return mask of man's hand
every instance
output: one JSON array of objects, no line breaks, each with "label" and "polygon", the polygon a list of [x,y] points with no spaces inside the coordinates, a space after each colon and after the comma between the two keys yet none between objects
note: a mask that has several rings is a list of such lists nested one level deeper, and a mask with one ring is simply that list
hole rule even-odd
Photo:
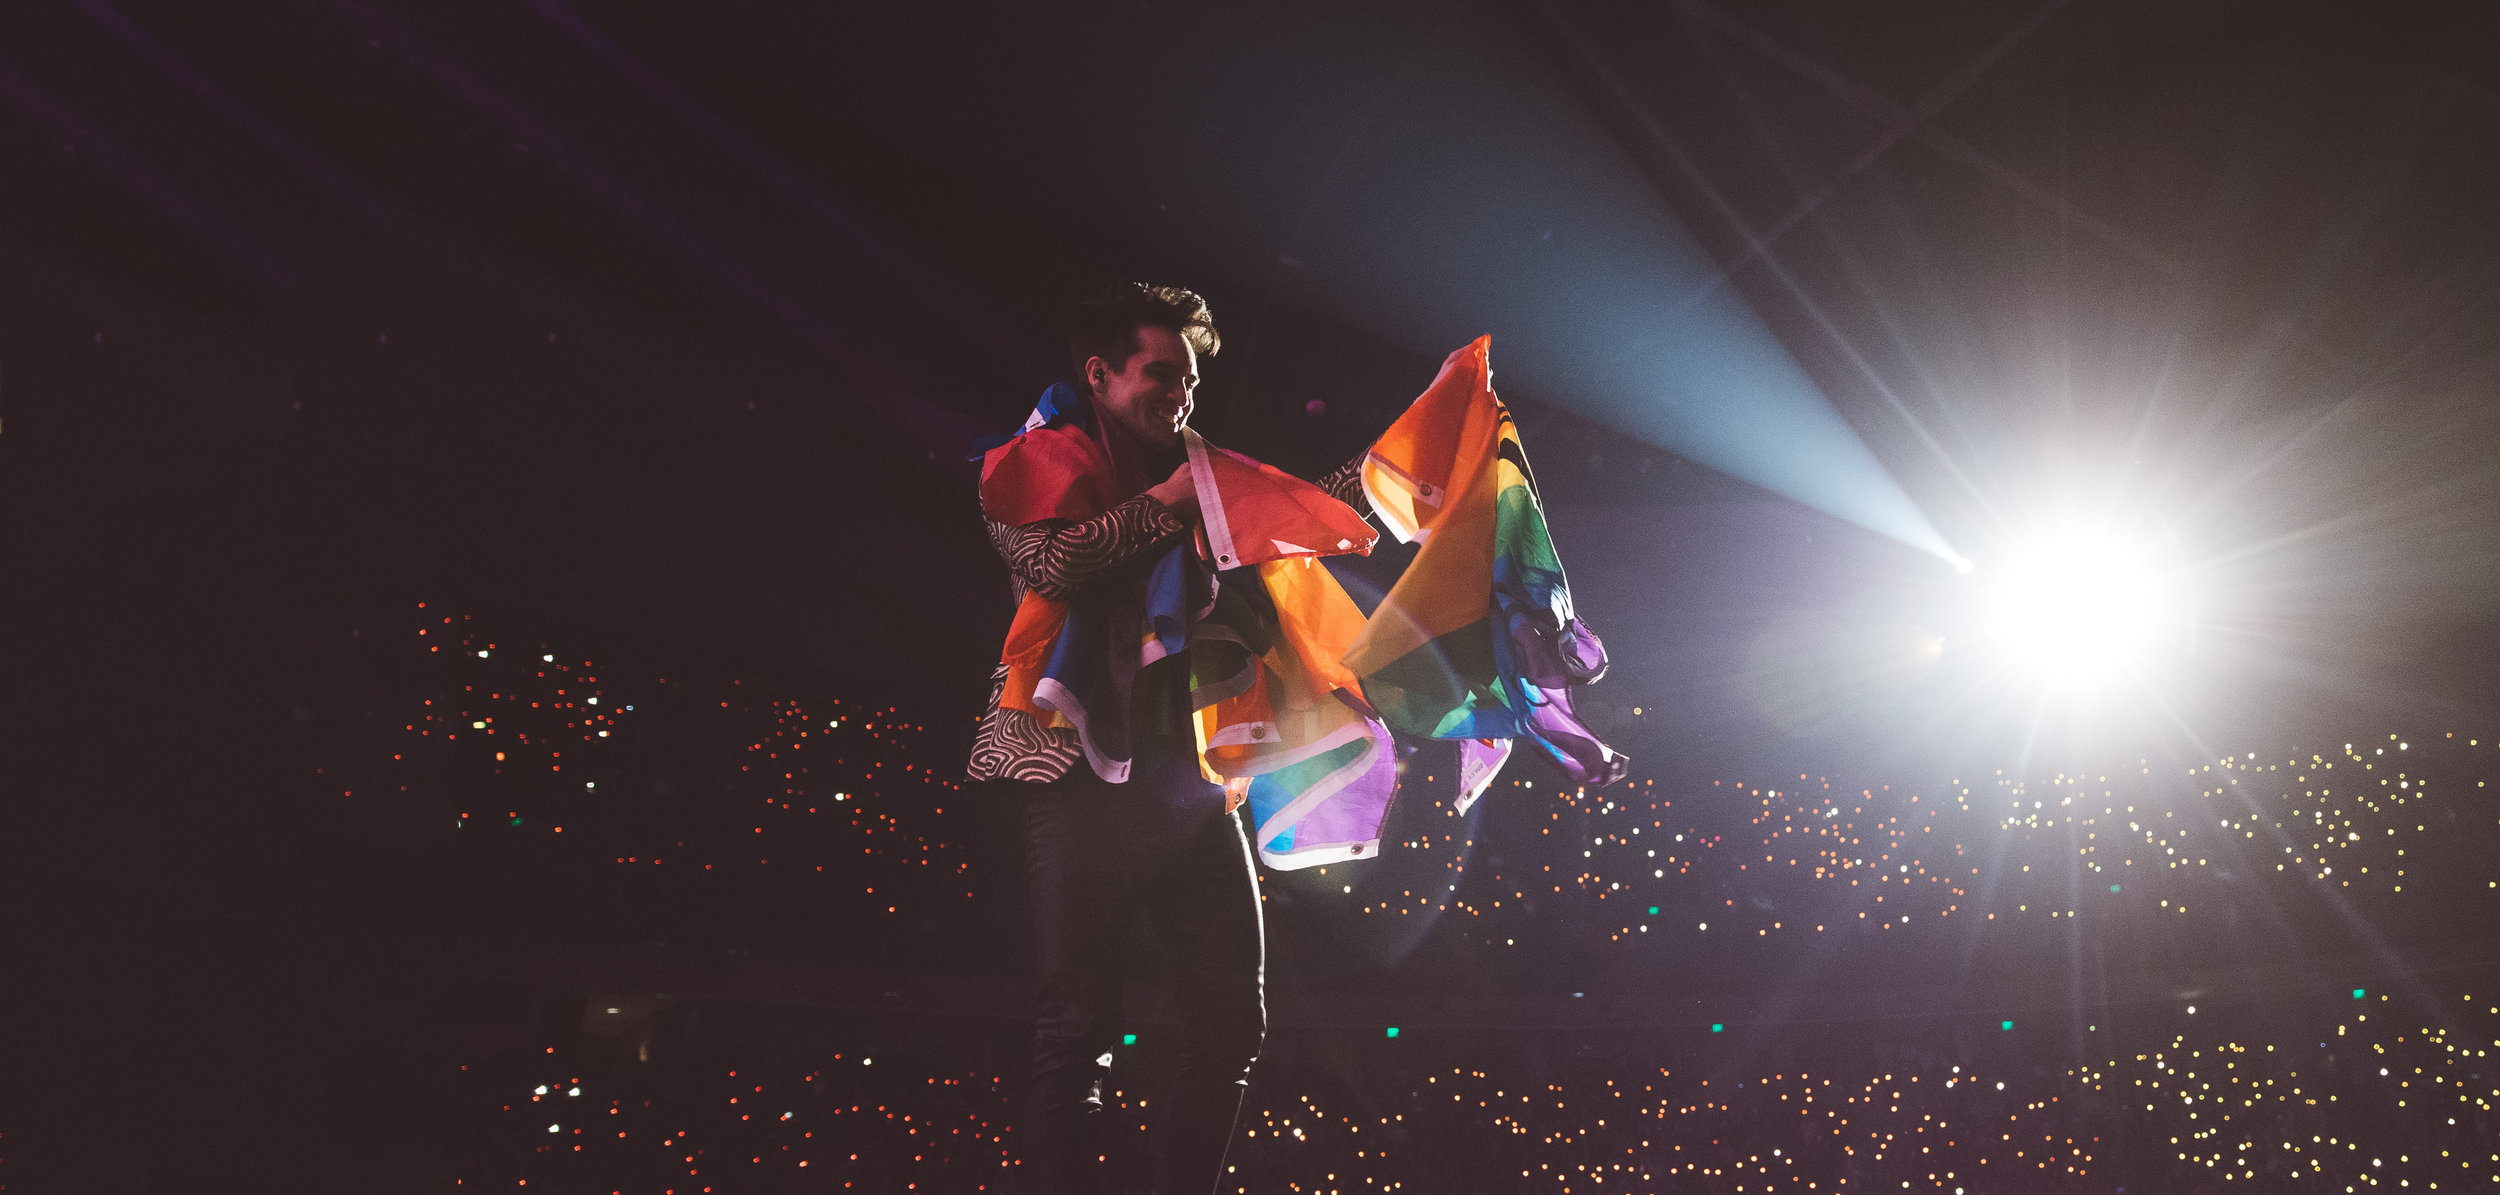
[{"label": "man's hand", "polygon": [[1193,473],[1189,465],[1185,463],[1180,466],[1164,481],[1145,491],[1175,513],[1185,518],[1195,515],[1197,508],[1197,498]]}]

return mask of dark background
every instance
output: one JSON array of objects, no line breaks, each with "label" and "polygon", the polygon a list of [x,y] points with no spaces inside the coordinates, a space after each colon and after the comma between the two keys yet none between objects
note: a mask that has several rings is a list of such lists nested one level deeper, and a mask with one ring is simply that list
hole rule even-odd
[{"label": "dark background", "polygon": [[[1623,5],[1261,6],[275,2],[210,5],[98,1],[0,10],[0,597],[10,709],[1,733],[11,942],[8,1083],[38,1141],[69,1141],[145,1086],[166,1138],[215,1152],[291,1139],[266,1119],[389,1004],[413,935],[460,941],[530,919],[565,886],[511,864],[498,900],[394,899],[427,857],[378,816],[331,817],[305,771],[420,682],[395,674],[372,641],[425,600],[579,644],[630,671],[745,678],[920,711],[933,761],[959,749],[1009,610],[972,506],[969,438],[1011,426],[1059,369],[1058,313],[1111,277],[1169,279],[1208,293],[1227,339],[1200,398],[1211,438],[1308,476],[1360,448],[1467,335],[1539,327],[1536,362],[1609,349],[1571,340],[1573,305],[1614,303],[1609,285],[1557,290],[1524,248],[1559,226],[1598,262],[1618,243],[1674,240],[1747,308],[1957,546],[2017,537],[2034,494],[2073,484],[2159,503],[2196,546],[2216,595],[2201,652],[2162,716],[2065,742],[1987,696],[1987,663],[1956,656],[1914,684],[1857,677],[1851,627],[1946,624],[1963,598],[1930,558],[1593,421],[1564,367],[1504,374],[1583,608],[1615,652],[1590,716],[1657,777],[1827,773],[1922,784],[1962,769],[2319,748],[2396,728],[2489,729],[2492,710],[2500,248],[2487,205],[2500,165],[2500,27],[2477,5],[2188,3]],[[1517,147],[1541,144],[1612,180],[1646,224],[1574,226]],[[1454,125],[1483,133],[1484,214],[1436,173]]]}]

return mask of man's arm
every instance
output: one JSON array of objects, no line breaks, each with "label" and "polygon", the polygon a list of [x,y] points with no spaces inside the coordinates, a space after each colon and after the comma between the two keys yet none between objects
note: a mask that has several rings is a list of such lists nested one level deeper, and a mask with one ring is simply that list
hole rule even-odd
[{"label": "man's arm", "polygon": [[[1052,600],[1066,601],[1101,574],[1114,570],[1189,530],[1187,516],[1195,513],[1196,496],[1190,473],[1184,465],[1166,481],[1090,520],[1046,519],[1019,525],[986,521],[993,546],[1025,589]],[[1367,449],[1313,483],[1324,492],[1364,513],[1370,510],[1360,476]]]},{"label": "man's arm", "polygon": [[1087,520],[1045,519],[1018,525],[986,520],[991,543],[1025,589],[1057,602],[1068,600],[1101,575],[1124,565],[1188,532],[1188,523],[1151,492],[1130,498],[1098,516]]},{"label": "man's arm", "polygon": [[1370,507],[1362,485],[1361,469],[1368,452],[1368,447],[1335,470],[1316,480],[1314,484],[1332,497],[1351,506],[1359,513],[1368,515]]}]

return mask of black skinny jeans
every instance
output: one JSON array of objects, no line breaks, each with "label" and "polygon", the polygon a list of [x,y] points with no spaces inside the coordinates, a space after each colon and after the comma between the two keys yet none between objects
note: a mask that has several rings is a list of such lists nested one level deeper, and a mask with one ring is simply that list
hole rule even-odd
[{"label": "black skinny jeans", "polygon": [[1134,921],[1143,913],[1179,954],[1177,1001],[1183,1017],[1178,1072],[1164,1097],[1152,1191],[1159,1195],[1209,1195],[1219,1182],[1249,1073],[1264,1038],[1262,918],[1249,845],[1238,815],[1224,812],[1222,791],[1200,777],[1193,753],[1149,748],[1141,751],[1127,784],[1105,784],[1080,760],[1061,781],[1025,786],[1025,836],[1040,986],[1036,1043],[1023,1128],[1022,1190],[1050,1195],[1093,1195],[1103,1189],[1096,1159],[1103,1151],[1101,1094],[1120,1029],[1125,947]]}]

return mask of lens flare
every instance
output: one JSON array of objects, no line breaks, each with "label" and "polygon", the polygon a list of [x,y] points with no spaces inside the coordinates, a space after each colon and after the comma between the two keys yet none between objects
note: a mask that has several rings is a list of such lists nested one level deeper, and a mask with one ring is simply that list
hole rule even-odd
[{"label": "lens flare", "polygon": [[2069,525],[2032,541],[1986,574],[1987,630],[2007,659],[2052,688],[2093,688],[2119,678],[2143,673],[2146,668],[2182,645],[2192,618],[2192,597],[2181,573],[2151,539],[2126,536],[2104,528]]}]

